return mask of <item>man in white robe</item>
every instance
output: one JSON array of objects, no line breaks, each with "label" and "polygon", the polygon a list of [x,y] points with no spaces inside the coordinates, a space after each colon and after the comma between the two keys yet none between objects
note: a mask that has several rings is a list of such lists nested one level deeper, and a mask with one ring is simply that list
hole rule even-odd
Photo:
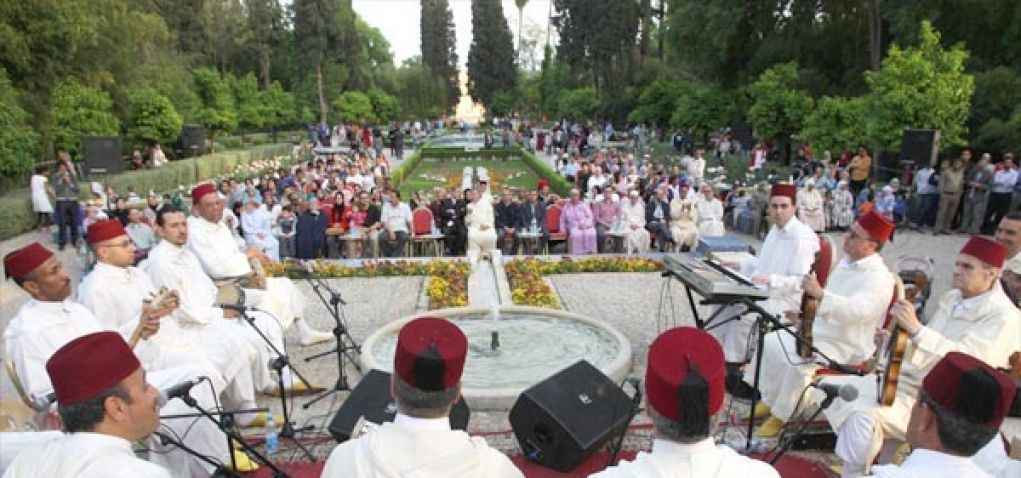
[{"label": "man in white robe", "polygon": [[460,381],[467,353],[467,341],[462,331],[449,321],[436,318],[419,318],[404,324],[399,333],[395,354],[391,389],[398,411],[393,423],[386,423],[366,434],[338,445],[331,453],[321,476],[325,478],[386,478],[400,476],[427,478],[518,478],[524,476],[503,453],[489,447],[482,437],[471,437],[464,432],[451,430],[449,423],[450,408],[460,396]]},{"label": "man in white robe", "polygon": [[254,275],[257,280],[265,280],[266,289],[245,289],[246,297],[251,297],[255,305],[273,315],[279,325],[261,330],[277,342],[282,341],[283,330],[289,329],[293,326],[297,329],[301,345],[311,345],[332,339],[332,335],[324,332],[313,330],[302,316],[306,299],[289,278],[266,278],[263,272],[253,271],[250,259],[261,261],[268,259],[258,246],[251,246],[243,251],[238,248],[230,231],[221,221],[224,213],[223,203],[211,184],[205,182],[192,190],[193,208],[198,215],[188,218],[188,247],[198,258],[204,270],[214,281],[225,280]]},{"label": "man in white robe", "polygon": [[469,189],[468,194],[469,203],[465,220],[468,229],[467,238],[467,256],[472,257],[478,257],[484,254],[489,254],[496,248],[497,236],[495,228],[495,217],[490,196],[482,192],[477,192]]},{"label": "man in white robe", "polygon": [[699,231],[701,236],[711,237],[712,236],[723,236],[725,233],[725,225],[723,219],[724,213],[723,204],[715,195],[711,186],[707,184],[703,184],[699,190],[700,196],[695,202],[699,223]]},{"label": "man in white robe", "polygon": [[852,383],[859,391],[859,398],[849,404],[838,399],[824,414],[838,435],[835,452],[842,460],[844,477],[862,476],[881,450],[880,463],[888,462],[897,441],[905,439],[908,422],[924,377],[948,352],[957,351],[971,355],[996,368],[1009,366],[1009,356],[1016,350],[1021,339],[1021,314],[1002,291],[998,279],[1007,251],[1002,245],[984,237],[974,236],[964,246],[957,257],[953,278],[953,288],[939,299],[937,310],[927,325],[923,325],[915,314],[914,305],[906,300],[897,301],[889,314],[910,338],[899,374],[895,398],[891,406],[878,406],[875,377],[828,377],[824,382],[837,384]]},{"label": "man in white robe", "polygon": [[625,249],[628,254],[634,253],[643,254],[649,251],[651,238],[650,233],[645,227],[645,206],[638,191],[632,190],[629,194],[629,200],[622,205],[622,219],[625,235]]},{"label": "man in white robe", "polygon": [[[878,253],[892,233],[895,225],[877,213],[871,211],[861,217],[847,233],[843,245],[845,256],[829,276],[825,289],[821,287],[814,275],[807,275],[801,286],[805,294],[820,301],[812,327],[813,340],[812,345],[830,360],[842,365],[861,365],[874,356],[875,348],[874,337],[877,330],[881,328],[895,290],[895,278]],[[757,417],[768,413],[772,415],[758,430],[759,437],[774,437],[794,416],[816,403],[816,396],[805,392],[820,366],[826,366],[826,360],[814,354],[811,358],[802,358],[798,353],[798,342],[792,334],[781,330],[767,334],[764,341],[761,366],[768,379],[760,381],[759,385],[762,401],[754,412]],[[799,320],[795,314],[788,314],[788,318]],[[751,375],[745,375],[745,381],[751,383]],[[750,370],[757,366],[753,359]]]},{"label": "man in white robe", "polygon": [[[808,273],[820,248],[818,236],[795,217],[796,186],[778,183],[771,188],[769,200],[769,212],[773,224],[755,260],[730,265],[740,267],[740,272],[751,279],[755,284],[768,290],[770,298],[758,304],[772,314],[777,315],[799,309],[802,295],[801,285],[804,275]],[[756,318],[751,313],[738,318],[733,317],[746,311],[742,306],[732,306],[722,311],[709,327],[712,334],[721,342],[728,365],[728,393],[741,398],[750,398],[754,391],[741,381],[741,367],[748,362],[752,351],[750,345],[756,343],[756,337],[751,334]]]},{"label": "man in white robe", "polygon": [[[148,383],[141,364],[121,337],[113,332],[97,332],[79,337],[57,350],[45,365],[53,385],[63,426],[68,433],[62,438],[21,452],[4,474],[3,478],[170,478],[171,474],[165,468],[135,457],[131,443],[145,439],[159,428],[159,390]],[[102,410],[102,415],[89,413]]]},{"label": "man in white robe", "polygon": [[697,224],[698,216],[692,200],[688,198],[690,190],[687,181],[681,181],[677,188],[677,193],[671,201],[669,206],[670,212],[669,227],[674,244],[674,252],[681,252],[682,246],[687,246],[690,253],[697,249],[699,233]]},{"label": "man in white robe", "polygon": [[722,350],[716,340],[706,332],[692,327],[679,327],[664,332],[650,344],[644,385],[647,393],[647,410],[655,427],[655,436],[651,452],[640,452],[633,461],[622,463],[590,476],[594,478],[639,478],[732,477],[779,478],[779,473],[768,464],[739,454],[727,446],[715,444],[713,436],[717,415],[725,402],[724,383],[726,374]]},{"label": "man in white robe", "polygon": [[820,232],[825,231],[826,227],[826,223],[823,198],[821,192],[815,188],[815,181],[812,177],[805,181],[805,187],[798,192],[797,199],[798,212],[802,222],[809,226],[813,231]]},{"label": "man in white robe", "polygon": [[960,352],[948,352],[925,377],[910,412],[906,438],[913,450],[900,465],[883,465],[872,468],[872,476],[884,478],[985,478],[989,477],[972,458],[988,441],[999,440],[998,429],[1009,409],[1015,394],[1015,384],[1010,378],[974,357]]},{"label": "man in white robe", "polygon": [[[75,338],[104,330],[100,323],[87,308],[71,300],[72,292],[70,280],[56,256],[40,244],[35,243],[10,253],[4,259],[5,273],[33,298],[23,305],[4,331],[5,348],[27,393],[36,397],[43,397],[53,389],[44,365],[55,351]],[[203,419],[183,418],[164,421],[172,431],[187,440],[188,445],[206,455],[229,462],[230,453],[226,445],[226,437],[210,421]],[[175,476],[208,476],[212,469],[180,450],[163,447],[153,441],[148,446],[157,452],[150,454],[150,460],[158,462],[175,472]],[[188,366],[180,366],[166,369],[148,371],[148,380],[160,387],[167,387],[201,376],[201,370]],[[140,339],[146,339],[158,333],[163,310],[150,311],[146,305],[142,319],[145,325]],[[190,393],[203,408],[210,409],[216,407],[216,400],[209,387],[197,386]],[[194,411],[177,399],[168,403],[164,410],[165,414],[186,414]],[[240,469],[253,469],[246,455],[238,454]]]},{"label": "man in white robe", "polygon": [[257,246],[273,262],[279,261],[279,242],[272,232],[273,227],[272,214],[261,206],[253,199],[249,199],[241,215],[240,221],[245,241],[247,246]]},{"label": "man in white robe", "polygon": [[[216,390],[222,392],[231,408],[245,409],[256,408],[252,375],[252,365],[258,358],[254,348],[223,323],[214,322],[203,328],[183,327],[172,313],[161,321],[159,332],[138,345],[138,355],[147,368],[158,369],[184,365],[190,365],[200,369],[210,378]],[[90,309],[105,329],[117,331],[129,341],[142,313],[143,303],[154,295],[156,288],[146,273],[133,266],[134,246],[119,221],[115,219],[92,224],[86,238],[95,252],[97,263],[91,272],[84,277],[78,289],[78,302]],[[239,423],[247,425],[256,417],[249,415],[238,419]],[[179,295],[173,297],[179,305]]]}]

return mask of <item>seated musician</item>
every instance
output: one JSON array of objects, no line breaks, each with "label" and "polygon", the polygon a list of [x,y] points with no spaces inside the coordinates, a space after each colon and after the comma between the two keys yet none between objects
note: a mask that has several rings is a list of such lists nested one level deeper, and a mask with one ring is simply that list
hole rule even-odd
[{"label": "seated musician", "polygon": [[972,458],[986,443],[998,438],[997,430],[1006,415],[1015,394],[1015,385],[1007,376],[974,357],[958,352],[948,352],[924,378],[910,412],[905,438],[913,449],[901,465],[884,465],[875,467],[872,471],[875,477],[890,477],[963,478],[988,476]]},{"label": "seated musician", "polygon": [[[843,242],[844,257],[830,275],[825,290],[820,286],[814,275],[806,275],[802,285],[805,295],[819,300],[817,313],[812,326],[813,346],[827,358],[841,364],[859,364],[872,357],[875,350],[874,339],[875,331],[880,328],[893,295],[895,280],[893,275],[883,262],[879,252],[894,230],[894,225],[881,215],[870,211],[861,217],[848,231]],[[783,330],[771,332],[765,338],[761,368],[770,377],[759,384],[762,402],[754,411],[755,417],[772,415],[757,431],[761,437],[775,437],[787,422],[792,418],[800,401],[800,411],[814,404],[813,395],[803,393],[808,387],[824,359],[815,353],[803,358],[798,352],[798,344],[793,334]],[[745,381],[751,384],[751,374],[745,376]]]},{"label": "seated musician", "polygon": [[[797,187],[787,184],[777,184],[772,187],[769,200],[769,213],[773,224],[754,263],[741,264],[741,270],[757,284],[769,288],[770,298],[761,304],[764,309],[775,315],[799,308],[801,294],[800,285],[803,278],[810,270],[816,253],[820,248],[818,236],[795,217],[795,199]],[[728,310],[721,311],[715,327],[711,329],[712,334],[720,341],[724,351],[728,371],[727,390],[731,395],[741,398],[750,398],[755,391],[743,383],[741,368],[748,360],[754,317],[749,314],[743,317],[731,320],[733,316],[744,312],[744,307],[728,306]]]},{"label": "seated musician", "polygon": [[887,461],[894,447],[883,447],[885,439],[904,440],[911,412],[917,400],[923,378],[947,353],[955,351],[966,353],[995,367],[1007,367],[1010,354],[1017,349],[1021,337],[1021,314],[1003,292],[997,280],[1005,260],[1006,248],[990,239],[974,236],[964,246],[957,257],[953,277],[953,288],[939,299],[937,310],[926,326],[921,323],[911,302],[901,299],[890,309],[890,316],[909,339],[896,383],[895,395],[890,406],[879,406],[876,380],[872,377],[827,377],[826,382],[852,382],[859,390],[859,398],[850,404],[837,399],[824,413],[838,436],[835,452],[843,460],[843,477],[862,476],[882,450],[881,464]]}]

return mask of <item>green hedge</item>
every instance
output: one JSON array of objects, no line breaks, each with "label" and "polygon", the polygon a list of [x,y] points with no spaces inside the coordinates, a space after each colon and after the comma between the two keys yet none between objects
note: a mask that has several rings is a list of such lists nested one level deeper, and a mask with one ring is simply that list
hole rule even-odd
[{"label": "green hedge", "polygon": [[393,187],[399,189],[401,184],[418,165],[422,159],[422,151],[417,151],[405,160],[390,172],[391,183]]},{"label": "green hedge", "polygon": [[554,169],[549,166],[546,162],[538,158],[524,149],[520,149],[520,153],[525,162],[534,170],[537,175],[548,181],[551,191],[562,197],[567,197],[572,186],[565,178]]},{"label": "green hedge", "polygon": [[[238,165],[245,165],[257,160],[290,154],[292,146],[290,143],[255,147],[247,150],[231,151],[171,162],[158,169],[152,170],[129,171],[109,177],[99,177],[94,179],[106,185],[112,185],[119,192],[123,193],[128,186],[133,186],[137,194],[143,197],[151,190],[159,194],[175,191],[180,186],[187,187],[202,180],[213,179],[220,175],[232,173]],[[7,193],[0,198],[0,240],[5,240],[30,230],[35,225],[35,219],[32,209],[29,188],[22,188]],[[89,183],[92,179],[82,180],[80,197],[84,200],[89,198],[90,192]]]}]

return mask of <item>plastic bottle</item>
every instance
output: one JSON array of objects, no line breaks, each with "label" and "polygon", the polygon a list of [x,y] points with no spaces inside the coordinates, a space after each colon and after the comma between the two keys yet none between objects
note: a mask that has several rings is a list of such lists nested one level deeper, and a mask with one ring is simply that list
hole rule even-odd
[{"label": "plastic bottle", "polygon": [[264,428],[265,444],[267,454],[275,454],[279,449],[279,445],[278,428],[274,421],[272,412],[267,412],[266,424]]},{"label": "plastic bottle", "polygon": [[537,223],[535,218],[533,217],[531,220],[530,229],[530,233],[535,235],[538,231],[537,230]]},{"label": "plastic bottle", "polygon": [[355,222],[353,218],[349,220],[349,234],[351,237],[355,237],[357,233],[355,227]]}]

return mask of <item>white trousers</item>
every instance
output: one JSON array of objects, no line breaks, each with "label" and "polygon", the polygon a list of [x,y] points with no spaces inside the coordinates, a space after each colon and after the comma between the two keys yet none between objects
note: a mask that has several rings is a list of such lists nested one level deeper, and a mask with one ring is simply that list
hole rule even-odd
[{"label": "white trousers", "polygon": [[[767,333],[763,342],[762,365],[762,377],[759,384],[762,402],[770,406],[771,414],[786,423],[790,421],[796,411],[803,411],[818,403],[813,389],[808,389],[819,366],[799,356],[795,338],[789,333],[782,331]],[[746,372],[744,380],[752,385],[754,375]],[[754,371],[756,366],[755,357],[748,370]]]},{"label": "white trousers", "polygon": [[[229,464],[231,450],[227,445],[226,437],[211,420],[200,417],[167,419],[161,420],[161,428],[166,434],[178,437],[189,447],[202,454]],[[149,460],[170,470],[172,476],[208,477],[215,471],[212,467],[191,456],[182,450],[172,446],[162,446],[157,437],[151,437],[149,441],[150,449]],[[155,387],[164,389],[203,374],[193,367],[175,367],[161,370],[147,371],[147,380]],[[217,407],[214,395],[207,383],[202,383],[192,388],[189,393],[203,409],[212,411]],[[171,399],[160,411],[160,415],[188,414],[197,412],[179,399]],[[166,432],[167,427],[171,432]]]}]

